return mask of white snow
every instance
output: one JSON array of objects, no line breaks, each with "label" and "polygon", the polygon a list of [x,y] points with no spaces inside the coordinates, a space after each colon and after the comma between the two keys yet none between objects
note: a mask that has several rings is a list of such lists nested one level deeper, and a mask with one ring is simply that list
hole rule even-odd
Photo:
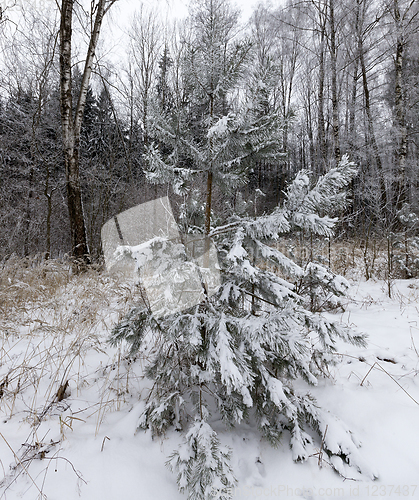
[{"label": "white snow", "polygon": [[231,118],[230,116],[224,116],[218,120],[212,127],[210,127],[207,133],[207,139],[224,137],[228,132],[228,123]]},{"label": "white snow", "polygon": [[[77,325],[88,324],[88,312],[101,298],[94,292],[88,299],[79,300],[75,289],[67,284],[44,311],[27,304],[25,320],[16,320],[15,326],[0,321],[0,386],[9,372],[9,380],[0,399],[0,470],[5,477],[0,490],[1,500],[31,500],[42,498],[53,500],[152,500],[174,500],[187,498],[178,492],[175,476],[165,466],[166,459],[179,445],[182,436],[171,430],[166,437],[153,441],[149,432],[136,431],[147,393],[147,382],[141,378],[142,360],[128,363],[123,352],[106,344],[110,326],[118,319],[117,308],[105,281],[106,291],[96,321],[79,333]],[[340,446],[346,449],[359,441],[363,445],[357,450],[368,470],[380,477],[373,482],[367,475],[362,478],[354,468],[344,465],[342,471],[347,481],[333,472],[317,443],[317,453],[302,464],[293,463],[288,436],[284,436],[284,444],[275,450],[261,440],[255,426],[244,423],[230,432],[213,416],[210,422],[223,444],[232,448],[232,466],[239,483],[232,496],[238,500],[268,498],[326,500],[330,499],[419,498],[419,280],[394,282],[392,300],[387,297],[385,283],[371,281],[351,284],[352,299],[340,318],[369,335],[368,347],[364,349],[338,342],[337,364],[331,369],[331,379],[322,379],[311,391],[321,407],[338,416],[352,432]],[[57,390],[62,377],[69,378],[69,397],[50,406],[42,417],[41,411]],[[325,439],[333,438],[334,420],[331,416]],[[33,452],[47,450],[44,457]]]}]

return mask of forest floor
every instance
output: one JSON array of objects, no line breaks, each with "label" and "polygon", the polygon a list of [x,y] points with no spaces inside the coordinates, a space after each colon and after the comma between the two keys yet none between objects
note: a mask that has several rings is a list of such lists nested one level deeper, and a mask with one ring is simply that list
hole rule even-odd
[{"label": "forest floor", "polygon": [[[175,476],[164,466],[167,458],[180,442],[180,435],[174,431],[153,441],[149,432],[137,431],[138,419],[143,409],[148,382],[142,378],[142,360],[128,358],[125,345],[114,349],[107,342],[111,328],[138,297],[135,284],[121,283],[103,273],[93,271],[74,277],[67,266],[54,261],[25,267],[17,261],[0,271],[0,499],[99,500],[173,500],[187,498],[178,492]],[[312,392],[320,405],[343,420],[362,444],[360,449],[363,459],[378,476],[377,481],[361,478],[348,466],[346,479],[334,473],[321,450],[304,463],[294,464],[286,441],[276,450],[261,440],[255,427],[246,424],[229,431],[218,428],[220,439],[233,449],[232,464],[238,483],[232,497],[237,500],[268,498],[340,499],[395,498],[419,498],[419,279],[396,280],[391,283],[392,298],[388,298],[388,285],[382,280],[366,279],[354,272],[345,311],[331,315],[368,335],[368,346],[364,349],[340,343],[328,378],[324,378]]]}]

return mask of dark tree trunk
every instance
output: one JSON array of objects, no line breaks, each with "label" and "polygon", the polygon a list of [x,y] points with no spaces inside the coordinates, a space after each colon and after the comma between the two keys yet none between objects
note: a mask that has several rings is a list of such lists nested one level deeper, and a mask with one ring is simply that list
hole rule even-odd
[{"label": "dark tree trunk", "polygon": [[388,210],[386,189],[382,164],[381,158],[376,139],[371,109],[370,90],[369,92],[368,78],[365,60],[363,38],[363,32],[365,5],[364,0],[357,0],[357,13],[356,17],[357,25],[358,49],[358,58],[361,71],[364,99],[364,106],[367,123],[367,146],[369,150],[372,150],[372,155],[374,159],[378,177],[380,189],[380,209],[382,216],[385,216],[387,210]]},{"label": "dark tree trunk", "polygon": [[93,62],[101,26],[105,13],[116,0],[98,0],[97,4],[92,3],[92,17],[95,12],[95,18],[85,62],[81,85],[74,117],[72,111],[73,107],[72,96],[71,54],[72,42],[72,20],[74,4],[74,0],[62,0],[61,11],[60,36],[60,78],[61,114],[64,157],[66,177],[67,199],[69,213],[72,249],[72,253],[75,258],[88,261],[89,250],[87,244],[86,229],[83,211],[82,198],[79,169],[79,156],[81,128],[88,89],[93,66]]},{"label": "dark tree trunk", "polygon": [[397,33],[396,52],[394,61],[395,65],[395,112],[397,135],[397,146],[396,155],[397,175],[395,191],[396,200],[395,205],[398,210],[407,202],[406,173],[407,143],[406,112],[402,85],[403,81],[403,60],[405,44],[402,28],[402,23],[398,0],[394,0],[394,17],[396,25]]},{"label": "dark tree trunk", "polygon": [[348,135],[348,142],[349,148],[352,154],[354,154],[356,150],[355,127],[356,104],[357,98],[357,89],[359,74],[358,76],[359,67],[359,58],[355,58],[354,65],[352,81],[352,88],[350,100],[349,118]]},{"label": "dark tree trunk", "polygon": [[337,55],[336,32],[334,8],[334,0],[329,0],[329,13],[330,35],[330,46],[331,68],[331,86],[332,108],[332,117],[333,139],[334,154],[335,164],[339,163],[341,157],[339,131],[339,108],[337,82]]},{"label": "dark tree trunk", "polygon": [[319,75],[318,98],[318,145],[320,174],[324,174],[326,172],[327,158],[327,151],[325,135],[324,99],[325,75],[324,48],[325,40],[325,28],[323,25],[321,33],[321,42],[319,54]]},{"label": "dark tree trunk", "polygon": [[61,112],[64,158],[66,178],[67,202],[69,215],[72,251],[73,257],[85,259],[89,252],[88,250],[84,217],[83,212],[79,168],[79,156],[78,151],[79,145],[75,135],[75,130],[72,112],[72,87],[71,66],[72,20],[74,0],[63,0],[61,10],[60,39],[60,68]]}]

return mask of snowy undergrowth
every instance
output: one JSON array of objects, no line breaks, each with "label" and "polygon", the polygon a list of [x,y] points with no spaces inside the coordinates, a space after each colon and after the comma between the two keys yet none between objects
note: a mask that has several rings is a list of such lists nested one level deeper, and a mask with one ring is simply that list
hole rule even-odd
[{"label": "snowy undergrowth", "polygon": [[[164,467],[167,456],[180,445],[181,438],[177,432],[169,431],[165,438],[153,441],[149,432],[136,432],[138,420],[144,409],[142,396],[147,388],[142,373],[143,359],[129,359],[122,350],[110,347],[106,341],[112,327],[136,299],[136,290],[96,272],[74,277],[66,266],[53,262],[34,267],[24,267],[19,263],[2,271],[0,277],[1,340],[0,369],[0,470],[5,474],[1,484],[0,497],[9,500],[42,498],[59,499],[184,499],[177,489],[176,478]],[[360,453],[364,462],[380,476],[375,482],[357,477],[350,466],[341,471],[346,480],[334,473],[320,444],[304,464],[294,464],[286,436],[277,450],[261,439],[255,426],[246,422],[232,430],[226,431],[221,421],[211,421],[222,446],[232,448],[231,466],[238,482],[233,491],[233,498],[295,498],[318,499],[380,496],[386,498],[404,497],[419,498],[417,451],[419,440],[416,430],[419,413],[419,281],[410,280],[393,283],[394,299],[388,299],[383,282],[362,282],[352,285],[351,298],[341,319],[369,335],[368,347],[363,349],[344,343],[338,346],[337,365],[330,367],[330,378],[321,380],[311,391],[320,405],[341,417],[361,442]],[[324,430],[324,439],[333,441],[334,422],[331,418]]]},{"label": "snowy undergrowth", "polygon": [[[52,470],[51,459],[67,461],[61,452],[66,436],[73,431],[75,424],[90,423],[93,435],[97,434],[107,413],[122,408],[127,393],[138,392],[135,375],[130,376],[130,363],[119,350],[105,346],[107,332],[126,310],[127,301],[132,301],[135,288],[118,282],[95,271],[91,271],[81,276],[73,276],[70,266],[56,262],[46,262],[40,265],[32,261],[8,262],[0,275],[0,410],[2,427],[0,439],[3,453],[0,458],[5,477],[1,483],[4,496],[13,489],[15,482],[23,473],[42,498],[42,482],[33,478],[30,470],[33,460],[41,459],[46,463],[45,472]],[[82,476],[74,469],[74,474],[78,481],[83,481]]]}]

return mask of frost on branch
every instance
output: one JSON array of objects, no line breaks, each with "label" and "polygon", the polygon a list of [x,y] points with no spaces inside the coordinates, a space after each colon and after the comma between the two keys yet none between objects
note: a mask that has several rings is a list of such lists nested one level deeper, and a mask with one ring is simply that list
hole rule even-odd
[{"label": "frost on branch", "polygon": [[231,452],[228,448],[221,446],[216,433],[205,421],[197,420],[192,425],[179,448],[169,458],[167,465],[169,469],[177,474],[177,480],[180,492],[188,492],[188,500],[210,500],[216,498],[222,500],[229,500],[233,489],[236,483],[230,464],[230,458]]},{"label": "frost on branch", "polygon": [[[252,218],[235,215],[215,232],[214,241],[220,262],[222,279],[217,293],[210,297],[204,293],[199,303],[155,317],[150,310],[134,310],[115,328],[111,341],[116,343],[126,339],[136,353],[145,355],[145,375],[152,381],[139,426],[159,436],[172,427],[185,432],[185,443],[170,457],[169,466],[178,473],[179,488],[197,500],[211,498],[212,487],[230,499],[229,487],[234,483],[228,463],[229,453],[221,451],[215,432],[208,426],[209,417],[220,417],[228,428],[245,421],[256,422],[261,433],[274,447],[287,440],[296,461],[308,460],[321,445],[331,467],[342,473],[348,464],[368,474],[368,470],[357,452],[357,441],[336,418],[318,407],[309,390],[326,372],[333,359],[337,338],[359,345],[365,345],[365,338],[346,327],[323,316],[312,303],[327,292],[328,301],[344,295],[348,286],[347,282],[319,264],[312,263],[303,268],[276,249],[274,243],[284,234],[307,227],[316,234],[330,236],[336,220],[328,216],[341,208],[345,197],[341,192],[356,172],[355,167],[344,158],[339,166],[324,176],[311,188],[309,173],[300,173],[288,188],[285,202],[268,215]],[[170,259],[163,260],[164,252],[156,253],[163,262],[154,264],[155,269],[164,269],[163,276],[171,276]],[[330,425],[330,436],[324,437],[326,425]]]}]

